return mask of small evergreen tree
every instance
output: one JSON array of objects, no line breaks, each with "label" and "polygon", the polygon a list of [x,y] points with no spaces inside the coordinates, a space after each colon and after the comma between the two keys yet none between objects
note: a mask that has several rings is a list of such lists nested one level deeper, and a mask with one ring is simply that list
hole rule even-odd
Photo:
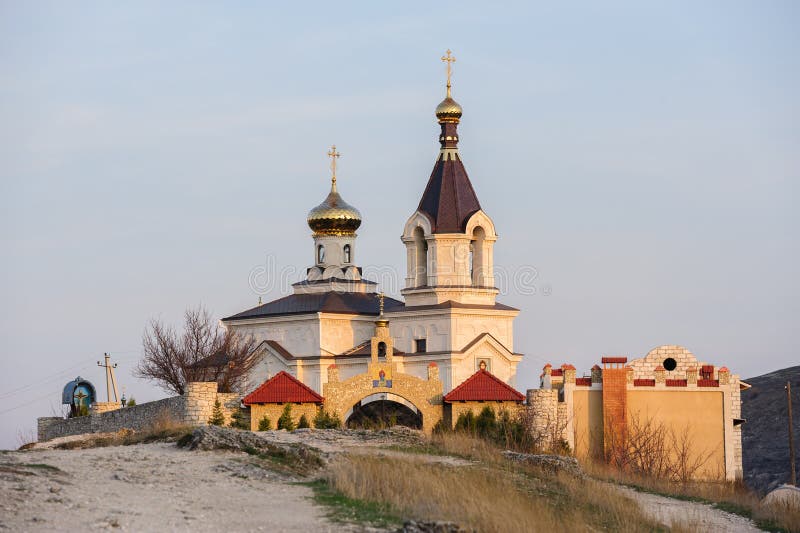
[{"label": "small evergreen tree", "polygon": [[128,401],[127,399],[126,406],[128,407],[132,407],[137,405],[136,401],[134,397],[131,397]]},{"label": "small evergreen tree", "polygon": [[332,415],[320,407],[314,419],[314,427],[318,429],[334,429],[342,427],[341,421],[337,415]]},{"label": "small evergreen tree", "polygon": [[208,425],[223,426],[225,421],[224,415],[220,401],[216,398],[214,405],[214,407],[212,411],[212,415],[208,421]]},{"label": "small evergreen tree", "polygon": [[496,417],[493,409],[489,406],[485,406],[477,418],[475,422],[477,432],[480,436],[492,438],[496,435]]},{"label": "small evergreen tree", "polygon": [[455,430],[462,431],[474,433],[476,432],[476,420],[474,415],[471,410],[466,412],[462,412],[459,416],[456,423]]},{"label": "small evergreen tree", "polygon": [[299,420],[298,425],[298,429],[305,428],[310,428],[310,425],[308,420],[305,414],[302,414]]},{"label": "small evergreen tree", "polygon": [[265,414],[259,422],[258,427],[258,431],[266,431],[270,430],[271,424],[271,422],[269,418],[268,418]]},{"label": "small evergreen tree", "polygon": [[232,413],[231,418],[230,427],[237,429],[248,430],[250,429],[250,425],[249,420],[241,408],[238,408]]},{"label": "small evergreen tree", "polygon": [[291,404],[287,403],[277,423],[277,429],[284,429],[288,431],[295,429],[295,425],[291,413]]}]

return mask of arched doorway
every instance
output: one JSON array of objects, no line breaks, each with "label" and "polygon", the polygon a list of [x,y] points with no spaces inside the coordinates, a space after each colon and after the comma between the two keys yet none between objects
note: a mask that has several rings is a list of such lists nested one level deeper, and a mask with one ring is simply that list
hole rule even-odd
[{"label": "arched doorway", "polygon": [[406,399],[391,393],[382,392],[373,394],[366,397],[349,409],[345,417],[345,425],[350,428],[378,429],[398,425],[419,429],[423,428],[423,417],[419,409]]}]

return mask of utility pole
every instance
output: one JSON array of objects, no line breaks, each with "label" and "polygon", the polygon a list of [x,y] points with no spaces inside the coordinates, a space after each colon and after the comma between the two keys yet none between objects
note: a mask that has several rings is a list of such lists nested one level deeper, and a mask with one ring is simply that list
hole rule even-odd
[{"label": "utility pole", "polygon": [[104,363],[97,362],[97,366],[105,368],[106,372],[107,400],[110,404],[112,400],[110,395],[113,387],[114,399],[114,403],[118,403],[119,401],[116,382],[114,376],[113,369],[117,367],[116,363],[110,365],[110,355],[106,353],[104,355]]},{"label": "utility pole", "polygon": [[788,380],[785,388],[787,392],[788,412],[789,447],[790,455],[790,484],[797,487],[796,478],[795,453],[793,433],[792,406],[791,387],[791,383]]}]

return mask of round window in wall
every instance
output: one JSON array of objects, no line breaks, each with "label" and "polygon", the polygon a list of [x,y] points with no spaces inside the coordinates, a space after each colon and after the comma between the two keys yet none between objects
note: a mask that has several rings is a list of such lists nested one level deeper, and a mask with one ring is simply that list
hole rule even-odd
[{"label": "round window in wall", "polygon": [[668,358],[663,361],[663,367],[668,371],[673,371],[677,367],[677,363],[675,359],[671,358]]}]

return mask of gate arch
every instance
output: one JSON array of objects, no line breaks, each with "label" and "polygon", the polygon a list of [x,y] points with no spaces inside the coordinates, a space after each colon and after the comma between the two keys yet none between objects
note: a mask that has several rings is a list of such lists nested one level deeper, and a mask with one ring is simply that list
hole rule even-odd
[{"label": "gate arch", "polygon": [[[427,380],[407,374],[396,372],[394,363],[388,362],[369,363],[367,372],[352,377],[343,381],[338,380],[338,370],[333,364],[328,370],[328,382],[323,385],[324,408],[332,414],[336,414],[344,423],[351,414],[355,405],[367,399],[384,395],[402,399],[401,404],[411,404],[422,417],[422,430],[428,434],[443,417],[442,394],[442,384],[438,377],[438,369],[435,365],[429,368]],[[392,377],[388,380],[374,379],[382,373]]]}]

